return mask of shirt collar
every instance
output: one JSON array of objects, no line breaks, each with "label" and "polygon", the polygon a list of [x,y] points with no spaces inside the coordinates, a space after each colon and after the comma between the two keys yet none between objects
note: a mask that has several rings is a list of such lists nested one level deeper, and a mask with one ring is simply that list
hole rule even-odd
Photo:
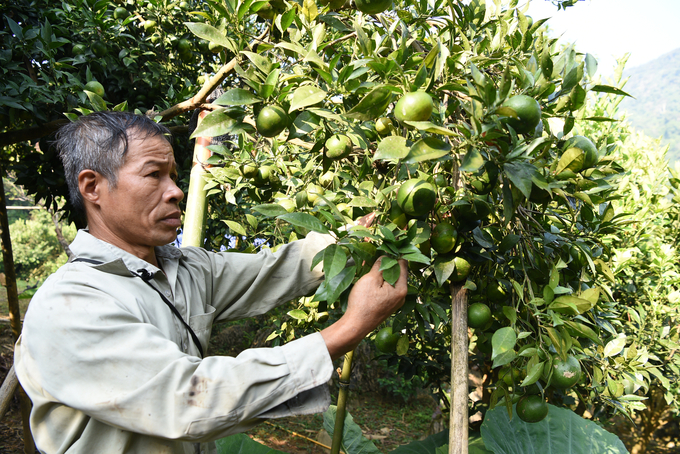
[{"label": "shirt collar", "polygon": [[[87,229],[79,230],[70,248],[74,255],[73,259],[80,258],[99,261],[103,263],[99,265],[94,265],[94,267],[102,271],[127,276],[137,273],[143,268],[152,274],[161,271],[161,269],[107,242],[101,240],[91,235]],[[168,245],[155,248],[156,257],[167,271],[165,264],[177,261],[184,256],[184,252],[173,246]],[[171,268],[176,269],[176,265]]]}]

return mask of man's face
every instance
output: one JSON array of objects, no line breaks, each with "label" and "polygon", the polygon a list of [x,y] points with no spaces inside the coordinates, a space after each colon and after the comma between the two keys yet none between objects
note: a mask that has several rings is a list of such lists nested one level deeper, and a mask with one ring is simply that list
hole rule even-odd
[{"label": "man's face", "polygon": [[100,215],[97,224],[98,237],[140,257],[149,252],[153,247],[167,244],[175,240],[181,222],[179,204],[184,195],[175,183],[177,175],[172,146],[162,137],[149,137],[141,139],[133,132],[130,136],[125,162],[118,172],[117,184],[115,188],[109,188],[107,183],[102,185],[99,196]]}]

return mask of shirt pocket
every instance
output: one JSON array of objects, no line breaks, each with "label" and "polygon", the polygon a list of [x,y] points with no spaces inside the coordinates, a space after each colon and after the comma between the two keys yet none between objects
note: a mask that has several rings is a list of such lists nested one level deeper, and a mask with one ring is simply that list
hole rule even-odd
[{"label": "shirt pocket", "polygon": [[189,325],[200,341],[204,349],[207,345],[211,332],[214,319],[216,315],[216,309],[212,306],[206,304],[206,312],[202,314],[191,316],[189,319]]}]

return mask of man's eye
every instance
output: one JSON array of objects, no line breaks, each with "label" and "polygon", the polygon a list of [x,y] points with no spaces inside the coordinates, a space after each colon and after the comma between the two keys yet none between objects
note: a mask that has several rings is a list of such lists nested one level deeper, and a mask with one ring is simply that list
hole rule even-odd
[{"label": "man's eye", "polygon": [[158,178],[160,175],[161,174],[157,171],[150,173],[148,176],[155,178]]}]

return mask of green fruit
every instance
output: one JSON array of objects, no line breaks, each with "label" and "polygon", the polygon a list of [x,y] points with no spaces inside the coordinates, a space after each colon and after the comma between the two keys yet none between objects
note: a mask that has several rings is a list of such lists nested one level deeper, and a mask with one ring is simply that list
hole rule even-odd
[{"label": "green fruit", "polygon": [[487,305],[483,303],[478,302],[474,303],[468,307],[468,326],[474,328],[481,328],[488,324],[491,319],[491,313],[490,309]]},{"label": "green fruit", "polygon": [[213,53],[217,53],[221,52],[224,48],[224,47],[218,44],[213,42],[209,42],[208,46],[208,50]]},{"label": "green fruit", "polygon": [[105,44],[100,41],[97,41],[92,44],[91,49],[94,55],[98,57],[104,57],[108,52],[108,48]]},{"label": "green fruit", "polygon": [[286,209],[287,212],[294,212],[296,208],[296,202],[291,199],[282,199],[277,201],[277,203],[281,206]]},{"label": "green fruit", "polygon": [[114,18],[119,20],[124,19],[128,17],[130,13],[124,8],[122,7],[116,7],[113,14]]},{"label": "green fruit", "polygon": [[556,357],[553,362],[553,372],[551,382],[552,385],[558,388],[565,389],[570,388],[576,384],[579,380],[581,375],[581,368],[580,364],[576,358],[570,355],[569,354],[566,361],[562,361],[559,357]]},{"label": "green fruit", "polygon": [[542,397],[538,395],[527,395],[522,397],[517,404],[516,409],[517,414],[522,421],[529,423],[535,423],[544,419],[548,413],[548,405]]},{"label": "green fruit", "polygon": [[426,121],[430,119],[433,109],[433,101],[429,94],[421,91],[407,93],[399,99],[394,108],[394,115],[400,122],[409,121]]},{"label": "green fruit", "polygon": [[309,203],[313,205],[319,200],[320,200],[319,196],[324,194],[325,191],[323,187],[313,184],[309,184],[307,187],[307,198]]},{"label": "green fruit", "polygon": [[144,29],[145,31],[150,33],[154,31],[155,30],[157,26],[157,22],[153,20],[145,20],[143,24]]},{"label": "green fruit", "polygon": [[355,0],[356,8],[360,11],[366,14],[377,14],[382,12],[388,9],[392,4],[392,0]]},{"label": "green fruit", "polygon": [[251,161],[242,164],[240,168],[241,174],[246,178],[254,178],[257,176],[258,172],[258,167],[256,163]]},{"label": "green fruit", "polygon": [[435,206],[437,195],[436,188],[431,184],[423,180],[417,179],[410,179],[403,183],[400,187],[397,194],[397,201],[400,208],[408,215],[414,217],[419,217],[427,215]]},{"label": "green fruit", "polygon": [[85,90],[92,92],[101,97],[105,97],[105,90],[102,84],[94,80],[92,80],[85,85]]},{"label": "green fruit", "polygon": [[445,254],[451,251],[456,246],[458,234],[456,228],[450,223],[445,221],[438,224],[434,228],[430,237],[431,246],[438,254]]},{"label": "green fruit", "polygon": [[256,120],[256,126],[258,133],[265,137],[274,137],[280,134],[289,125],[289,118],[285,111],[279,105],[270,105],[264,107],[259,113]]},{"label": "green fruit", "polygon": [[325,141],[326,155],[329,159],[336,160],[344,159],[350,155],[353,149],[353,146],[351,140],[348,136],[341,134],[335,134]]},{"label": "green fruit", "polygon": [[400,337],[401,337],[399,333],[392,333],[392,327],[385,327],[380,330],[376,336],[375,341],[376,348],[383,353],[392,353],[396,351],[397,344]]},{"label": "green fruit", "polygon": [[512,97],[505,101],[502,107],[510,107],[516,114],[518,118],[509,117],[504,121],[513,128],[517,132],[523,134],[532,133],[540,122],[542,114],[540,104],[534,98],[524,95],[518,95]]},{"label": "green fruit", "polygon": [[509,298],[511,294],[511,291],[508,285],[503,282],[494,279],[487,287],[486,295],[488,300],[494,302],[503,302]]},{"label": "green fruit", "polygon": [[327,188],[329,188],[333,186],[333,184],[335,176],[334,172],[330,171],[328,171],[320,176],[319,179],[319,183],[322,187]]},{"label": "green fruit", "polygon": [[586,169],[594,166],[598,160],[598,152],[597,148],[589,138],[578,135],[567,140],[562,148],[565,151],[570,148],[577,148],[582,150],[584,154],[582,169]]},{"label": "green fruit", "polygon": [[405,228],[408,222],[408,218],[404,212],[399,206],[397,202],[393,200],[390,206],[390,210],[388,216],[389,220],[393,223],[399,228],[401,229]]},{"label": "green fruit", "polygon": [[473,192],[480,195],[489,194],[496,185],[499,173],[498,167],[492,161],[487,161],[480,170],[472,174],[469,184]]},{"label": "green fruit", "polygon": [[382,117],[375,121],[375,128],[377,133],[382,136],[386,136],[390,134],[394,130],[394,126],[392,122],[388,117]]},{"label": "green fruit", "polygon": [[192,42],[187,39],[183,38],[178,41],[177,45],[177,49],[180,54],[185,53],[190,53],[192,50]]},{"label": "green fruit", "polygon": [[83,44],[75,44],[72,48],[71,52],[74,57],[79,55],[83,55],[87,53],[87,46]]},{"label": "green fruit", "polygon": [[502,369],[499,373],[499,377],[506,385],[511,386],[516,386],[520,384],[522,378],[522,374],[519,370],[510,367]]},{"label": "green fruit", "polygon": [[273,166],[262,166],[257,169],[257,173],[254,178],[254,184],[259,187],[263,186],[276,184],[278,181],[278,176],[276,170]]},{"label": "green fruit", "polygon": [[467,260],[462,257],[455,257],[454,260],[455,267],[454,271],[449,278],[450,281],[454,283],[461,282],[467,279],[470,273],[471,269],[471,265]]}]

